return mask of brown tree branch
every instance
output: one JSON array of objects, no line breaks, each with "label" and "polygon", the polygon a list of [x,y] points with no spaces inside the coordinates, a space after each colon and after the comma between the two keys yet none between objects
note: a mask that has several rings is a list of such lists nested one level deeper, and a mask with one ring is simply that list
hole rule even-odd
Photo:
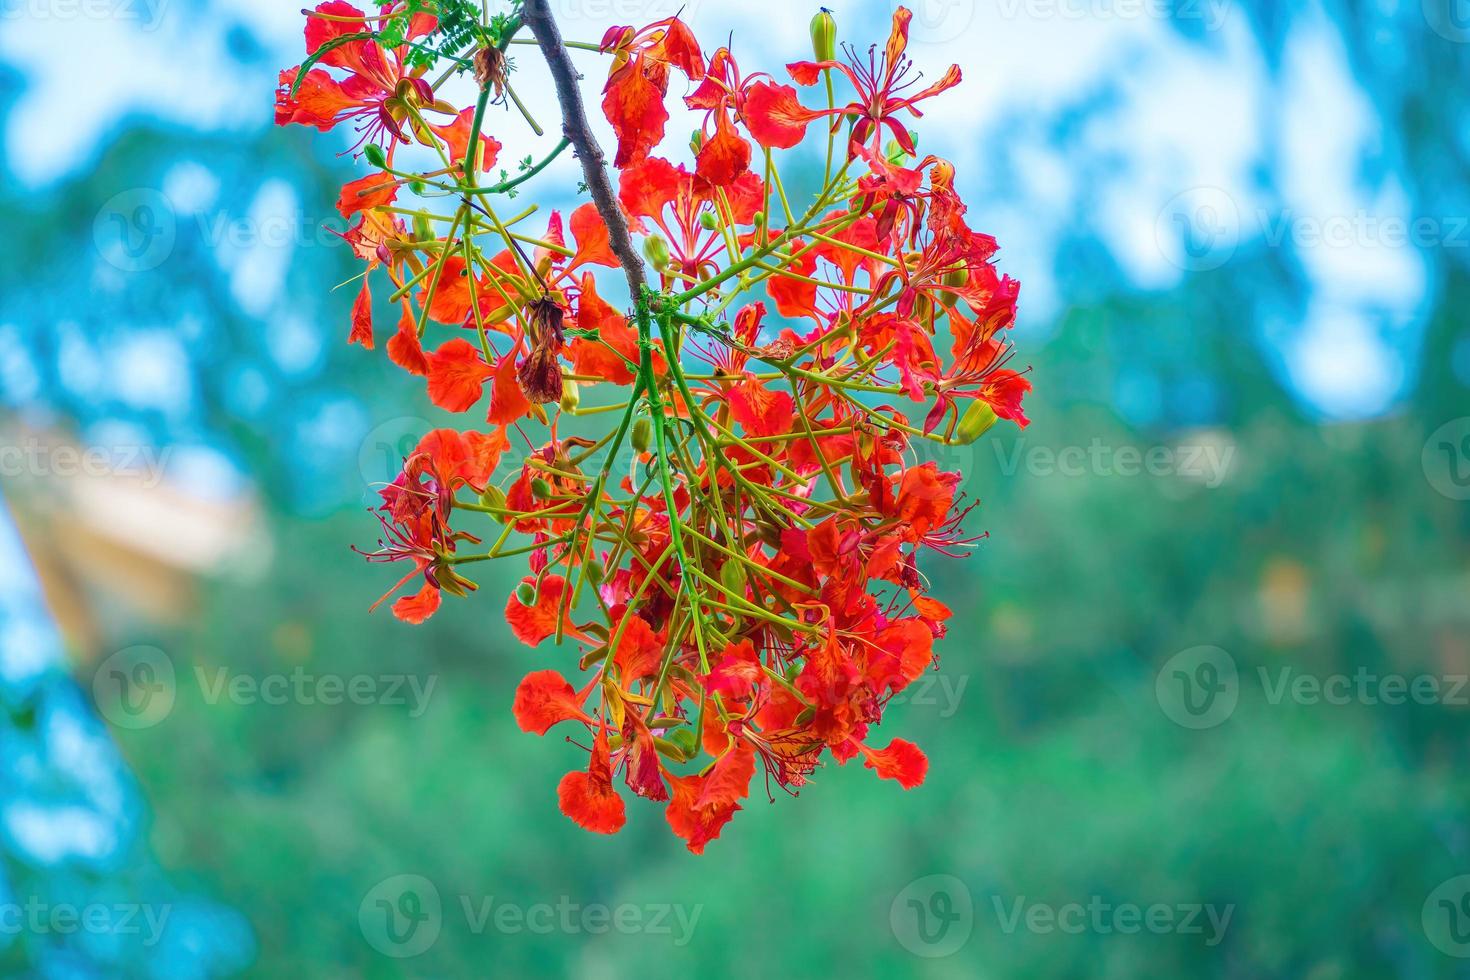
[{"label": "brown tree branch", "polygon": [[585,181],[600,214],[609,229],[611,247],[621,263],[628,281],[633,302],[638,302],[648,285],[643,262],[632,242],[629,226],[619,204],[608,175],[605,156],[590,126],[578,84],[579,76],[564,45],[560,30],[548,6],[548,0],[523,0],[521,16],[534,35],[553,76],[562,113],[564,134],[572,144],[581,160]]}]

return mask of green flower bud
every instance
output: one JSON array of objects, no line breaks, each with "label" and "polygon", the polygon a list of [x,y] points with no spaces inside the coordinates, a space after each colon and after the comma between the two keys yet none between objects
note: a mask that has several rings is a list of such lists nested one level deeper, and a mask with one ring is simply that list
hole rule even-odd
[{"label": "green flower bud", "polygon": [[746,573],[742,565],[739,561],[732,559],[725,562],[721,568],[720,579],[727,593],[743,598],[745,595],[747,579]]},{"label": "green flower bud", "polygon": [[690,143],[691,150],[697,155],[703,148],[705,140],[704,133],[700,130],[696,130],[692,132]]},{"label": "green flower bud", "polygon": [[535,605],[537,597],[537,591],[533,584],[528,582],[524,582],[518,586],[515,593],[518,600],[524,607],[531,607]]},{"label": "green flower bud", "polygon": [[700,216],[700,223],[703,228],[708,231],[714,231],[718,229],[719,223],[714,214],[709,211],[703,211]]},{"label": "green flower bud", "polygon": [[810,26],[812,42],[816,60],[821,61],[834,61],[836,56],[837,25],[831,9],[823,7],[813,19]]},{"label": "green flower bud", "polygon": [[379,145],[370,143],[365,147],[363,152],[365,158],[371,165],[380,169],[386,169],[387,163],[385,152]]},{"label": "green flower bud", "polygon": [[551,485],[546,479],[538,477],[532,481],[532,490],[533,494],[537,499],[544,500],[549,499],[552,495],[553,491]]},{"label": "green flower bud", "polygon": [[998,422],[998,417],[990,405],[979,399],[975,399],[959,423],[955,436],[951,441],[955,445],[971,445],[992,428]]},{"label": "green flower bud", "polygon": [[652,424],[649,418],[641,418],[636,421],[632,430],[632,444],[635,451],[641,454],[649,451],[652,441]]},{"label": "green flower bud", "polygon": [[667,242],[662,236],[655,234],[645,239],[643,243],[643,253],[656,270],[662,271],[668,268],[671,258]]},{"label": "green flower bud", "polygon": [[[946,273],[943,277],[942,281],[945,286],[956,287],[962,287],[968,284],[970,277],[969,269],[962,268]],[[941,301],[949,308],[958,305],[959,297],[954,291],[944,290],[940,294]]]},{"label": "green flower bud", "polygon": [[507,506],[507,498],[503,491],[493,485],[489,485],[481,495],[481,505],[499,510],[504,510]]},{"label": "green flower bud", "polygon": [[606,573],[605,568],[600,560],[594,559],[586,563],[585,569],[585,573],[588,580],[595,586],[600,586],[605,579]]},{"label": "green flower bud", "polygon": [[574,412],[580,407],[580,392],[578,384],[573,381],[565,381],[563,389],[563,394],[559,404],[562,410],[568,412]]}]

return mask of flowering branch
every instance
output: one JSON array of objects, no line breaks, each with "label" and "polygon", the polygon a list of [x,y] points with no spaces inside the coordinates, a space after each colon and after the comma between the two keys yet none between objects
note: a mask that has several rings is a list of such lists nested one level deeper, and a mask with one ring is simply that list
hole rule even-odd
[{"label": "flowering branch", "polygon": [[579,75],[571,61],[559,27],[546,0],[522,0],[522,17],[536,39],[553,77],[562,114],[565,137],[572,143],[581,162],[585,181],[600,215],[609,230],[611,248],[619,260],[627,278],[631,296],[640,297],[648,286],[642,260],[633,246],[627,220],[618,202],[607,173],[605,156],[591,128],[578,85]]},{"label": "flowering branch", "polygon": [[[396,618],[417,625],[478,587],[467,575],[490,559],[525,558],[529,572],[504,606],[504,620],[524,644],[572,646],[586,681],[576,688],[557,669],[530,673],[517,688],[513,713],[526,732],[580,725],[589,761],[561,779],[559,809],[586,830],[614,834],[626,820],[618,777],[634,795],[665,805],[668,824],[698,854],[750,796],[757,772],[794,796],[825,762],[855,760],[909,789],[923,782],[929,761],[913,743],[868,744],[892,699],[934,665],[951,611],[930,594],[920,560],[964,556],[981,538],[966,534],[961,474],[914,458],[916,446],[970,446],[1001,419],[1025,426],[1026,376],[1007,367],[1019,285],[995,269],[996,241],[970,229],[949,162],[919,155],[907,124],[917,104],[960,83],[957,66],[921,92],[906,53],[911,12],[899,7],[886,45],[836,61],[835,20],[824,10],[813,22],[814,60],[786,66],[797,86],[826,85],[825,108],[806,108],[795,88],[766,73],[744,74],[728,47],[707,55],[680,18],[608,29],[600,44],[564,41],[546,0],[501,0],[503,14],[481,0],[398,0],[369,18],[345,0],[327,0],[308,14],[306,62],[280,75],[277,121],[328,130],[350,120],[371,173],[344,186],[337,208],[352,224],[344,237],[366,266],[348,341],[373,349],[375,298],[401,309],[387,356],[426,384],[429,401],[450,414],[483,412],[485,432],[468,423],[428,433],[380,495],[383,536],[369,560],[410,566],[388,595]],[[504,52],[510,43],[537,44],[551,69],[563,118],[563,138],[549,153],[489,182],[501,144],[485,132],[491,104],[515,103],[534,135],[543,134],[515,97]],[[577,151],[593,201],[535,234],[499,203],[529,187],[569,145]],[[611,167],[592,131],[567,48],[598,52],[610,62],[601,108],[618,139]],[[801,147],[816,122],[814,142],[827,144],[822,184],[807,202],[787,193],[777,152]],[[692,143],[693,169],[661,156],[673,80],[689,83],[682,104],[706,115]],[[615,268],[627,279],[632,309],[626,315],[601,298],[600,276]],[[472,68],[478,88],[469,107],[450,98],[455,80]],[[435,82],[425,73],[442,58],[452,66]],[[846,105],[836,95],[839,79],[854,90]],[[614,395],[583,404],[583,390]],[[616,423],[582,436],[606,415]]]}]

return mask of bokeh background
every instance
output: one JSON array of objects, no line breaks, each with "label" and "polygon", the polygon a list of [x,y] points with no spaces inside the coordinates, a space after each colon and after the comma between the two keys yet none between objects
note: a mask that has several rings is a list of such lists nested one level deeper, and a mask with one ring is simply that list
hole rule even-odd
[{"label": "bokeh background", "polygon": [[[498,610],[516,569],[490,572],[481,601],[455,602],[421,630],[366,611],[388,582],[347,549],[375,541],[371,488],[436,417],[414,380],[345,342],[354,269],[331,204],[354,166],[335,139],[271,126],[276,70],[301,60],[300,4],[283,0],[0,0],[0,675],[0,975],[51,977],[733,976],[1470,977],[1470,446],[1470,5],[1448,0],[916,0],[913,55],[931,76],[959,61],[968,82],[931,111],[923,148],[955,160],[976,226],[1000,238],[1003,269],[1024,282],[1018,362],[1033,368],[1032,427],[941,458],[963,472],[988,539],[971,559],[930,570],[958,615],[937,674],[889,715],[888,730],[926,746],[933,764],[927,785],[909,795],[855,767],[825,770],[799,800],[756,798],[702,859],[688,855],[653,808],[630,803],[630,827],[612,840],[583,835],[554,811],[554,782],[572,758],[562,743],[520,735],[508,711],[515,682],[549,656],[514,644]],[[556,0],[568,37],[595,41],[609,23],[646,23],[682,8],[709,49],[730,32],[768,66],[806,56],[809,10],[773,0]],[[848,40],[882,39],[890,5],[829,0]],[[574,173],[559,163],[534,199],[565,206]],[[522,94],[549,120],[544,82],[524,50]]]}]

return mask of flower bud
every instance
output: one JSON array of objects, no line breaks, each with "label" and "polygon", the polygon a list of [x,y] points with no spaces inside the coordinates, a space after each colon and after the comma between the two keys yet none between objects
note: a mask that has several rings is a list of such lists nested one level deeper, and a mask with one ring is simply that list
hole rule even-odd
[{"label": "flower bud", "polygon": [[473,582],[460,576],[447,564],[435,565],[434,573],[436,582],[442,591],[459,598],[467,598],[470,593],[476,591],[478,587]]},{"label": "flower bud", "polygon": [[641,454],[648,452],[652,441],[652,424],[649,418],[641,418],[636,421],[632,430],[632,444],[635,451]]},{"label": "flower bud", "polygon": [[714,214],[709,211],[703,211],[700,216],[700,223],[703,228],[708,231],[715,231],[719,228],[719,223]]},{"label": "flower bud", "polygon": [[528,582],[524,582],[517,587],[515,594],[520,604],[526,607],[531,607],[535,605],[537,597],[537,591],[533,584]]},{"label": "flower bud", "polygon": [[721,582],[728,594],[744,598],[746,589],[747,577],[743,567],[739,561],[732,559],[725,562],[721,568],[720,576]]},{"label": "flower bud", "polygon": [[496,510],[506,510],[508,502],[505,493],[498,487],[492,484],[481,494],[481,504],[486,507],[492,508]]},{"label": "flower bud", "polygon": [[836,56],[837,25],[831,9],[823,7],[813,19],[810,26],[812,42],[816,60],[821,61],[834,61]]},{"label": "flower bud", "polygon": [[[968,268],[960,268],[949,272],[944,275],[942,281],[943,285],[951,287],[962,287],[968,284],[970,277]],[[942,303],[948,307],[955,307],[959,301],[959,297],[953,290],[941,290],[939,295]]]},{"label": "flower bud", "polygon": [[577,383],[564,381],[564,387],[562,396],[560,400],[560,408],[566,412],[575,412],[580,406],[580,390]]},{"label": "flower bud", "polygon": [[387,163],[385,152],[379,145],[370,142],[364,149],[363,153],[365,158],[369,164],[380,169],[386,169]]},{"label": "flower bud", "polygon": [[643,252],[645,256],[655,269],[661,272],[669,267],[671,257],[667,242],[662,236],[655,234],[645,239],[643,245]]},{"label": "flower bud", "polygon": [[588,580],[595,586],[600,586],[606,578],[606,571],[604,566],[600,560],[593,559],[585,564],[585,574]]},{"label": "flower bud", "polygon": [[548,500],[552,495],[553,491],[549,482],[544,478],[538,477],[531,482],[532,492],[535,497],[540,500]]},{"label": "flower bud", "polygon": [[703,148],[705,140],[705,136],[701,130],[694,130],[692,133],[690,143],[691,150],[697,155]]},{"label": "flower bud", "polygon": [[953,445],[970,445],[974,443],[997,423],[998,417],[992,407],[982,400],[975,399],[959,423],[955,436],[951,441]]}]

